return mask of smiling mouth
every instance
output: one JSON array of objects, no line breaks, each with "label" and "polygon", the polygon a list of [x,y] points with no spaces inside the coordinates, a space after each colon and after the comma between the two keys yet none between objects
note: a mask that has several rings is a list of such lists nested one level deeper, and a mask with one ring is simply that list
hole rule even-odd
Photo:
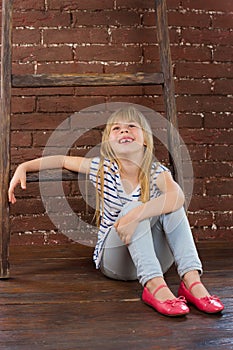
[{"label": "smiling mouth", "polygon": [[132,143],[134,140],[130,138],[124,138],[119,141],[120,144],[127,143]]}]

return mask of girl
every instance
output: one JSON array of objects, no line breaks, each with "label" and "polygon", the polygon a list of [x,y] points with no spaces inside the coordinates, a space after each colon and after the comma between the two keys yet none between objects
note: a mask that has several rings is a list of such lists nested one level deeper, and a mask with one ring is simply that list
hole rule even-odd
[{"label": "girl", "polygon": [[[169,316],[181,316],[189,313],[187,301],[206,313],[216,313],[225,309],[218,297],[210,295],[199,279],[202,272],[202,266],[196,250],[189,224],[183,208],[184,200],[184,195],[181,189],[173,179],[168,169],[153,160],[153,141],[151,128],[142,113],[133,107],[129,106],[118,110],[110,116],[103,134],[100,152],[100,156],[92,159],[80,157],[62,156],[52,156],[33,160],[19,165],[11,181],[9,189],[9,202],[15,203],[14,189],[19,182],[22,188],[26,189],[26,173],[32,171],[51,168],[65,168],[70,170],[88,174],[97,191],[96,215],[99,228],[98,239],[94,254],[94,261],[103,274],[111,278],[123,280],[131,280],[138,279],[143,287],[142,300],[162,314]],[[177,298],[171,291],[165,281],[163,275],[175,261],[181,281]]]}]

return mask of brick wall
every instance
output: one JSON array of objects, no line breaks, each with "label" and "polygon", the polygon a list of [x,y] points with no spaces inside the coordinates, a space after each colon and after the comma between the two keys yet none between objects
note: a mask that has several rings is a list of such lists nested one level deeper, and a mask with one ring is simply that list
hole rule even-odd
[{"label": "brick wall", "polygon": [[[230,228],[232,224],[232,153],[233,71],[232,67],[233,49],[233,0],[167,0],[171,48],[174,71],[178,116],[180,132],[189,149],[194,168],[195,182],[193,197],[189,209],[189,218],[196,239],[203,240],[215,239],[220,240],[233,240]],[[159,71],[159,64],[154,7],[154,0],[91,0],[78,2],[69,0],[15,0],[13,22],[13,74],[38,73],[82,73],[153,72]],[[105,102],[126,101],[144,105],[163,113],[164,108],[161,87],[149,87],[44,88],[36,89],[14,89],[12,101],[12,168],[22,161],[40,156],[51,132],[72,113],[85,107]],[[28,184],[28,191],[17,190],[18,200],[17,204],[11,208],[12,244],[25,244],[58,243],[68,239],[57,231],[47,216],[41,201],[38,184]],[[77,144],[72,147],[71,154],[84,155],[87,150],[100,140],[101,134],[97,129],[94,135],[87,135]],[[76,184],[66,182],[64,186],[64,191],[76,209],[86,215],[85,208]],[[162,152],[159,156],[161,161],[167,161],[167,154]]]}]

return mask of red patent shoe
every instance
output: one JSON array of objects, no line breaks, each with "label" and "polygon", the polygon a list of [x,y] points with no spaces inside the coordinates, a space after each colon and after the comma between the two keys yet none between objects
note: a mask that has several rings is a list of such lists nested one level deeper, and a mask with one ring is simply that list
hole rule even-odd
[{"label": "red patent shoe", "polygon": [[166,316],[183,316],[189,313],[189,308],[187,307],[185,298],[183,297],[176,298],[171,300],[161,301],[155,298],[156,293],[162,288],[168,288],[166,284],[162,284],[155,290],[153,294],[152,295],[146,287],[145,286],[142,295],[142,300],[147,304],[152,307],[157,311],[162,314]]},{"label": "red patent shoe", "polygon": [[197,298],[191,294],[191,291],[194,286],[198,284],[202,284],[202,283],[198,281],[199,282],[195,282],[187,289],[184,283],[185,282],[181,282],[178,292],[178,295],[181,296],[185,297],[188,302],[192,304],[198,309],[203,312],[212,314],[221,312],[224,308],[224,305],[223,305],[218,297],[213,295],[214,296],[208,296],[200,298]]}]

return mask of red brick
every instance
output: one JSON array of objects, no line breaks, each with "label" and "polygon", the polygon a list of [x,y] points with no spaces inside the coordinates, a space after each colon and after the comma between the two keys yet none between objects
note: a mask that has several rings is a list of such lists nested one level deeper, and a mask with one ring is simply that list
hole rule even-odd
[{"label": "red brick", "polygon": [[[225,178],[220,179],[214,179],[206,181],[205,187],[206,185],[206,191],[207,195],[211,196],[222,195],[233,195],[233,180],[229,178]],[[229,208],[227,209],[229,209],[233,206],[229,206]],[[226,173],[225,176],[227,175]]]},{"label": "red brick", "polygon": [[90,10],[90,9],[94,10],[109,9],[113,8],[114,4],[114,0],[89,0],[84,2],[82,1],[77,3],[76,1],[70,0],[50,0],[48,5],[50,9],[54,9],[63,11],[78,10],[82,9],[86,10]]},{"label": "red brick", "polygon": [[12,95],[15,96],[23,96],[21,95],[28,96],[38,96],[42,95],[46,96],[46,95],[50,96],[55,95],[73,95],[75,90],[75,88],[73,87],[44,87],[36,88],[30,87],[32,88],[13,88],[12,91]]},{"label": "red brick", "polygon": [[[61,147],[66,146],[70,144],[70,139],[73,138],[75,139],[73,147],[90,146],[94,146],[99,143],[101,142],[101,134],[99,130],[92,130],[89,132],[82,132],[80,137],[79,134],[72,131],[64,131],[66,132],[61,131],[61,132],[57,131],[57,132],[56,140],[54,140],[55,144],[50,141],[50,146],[55,146],[53,147],[59,146]],[[44,147],[48,141],[49,137],[51,136],[51,132],[35,132],[33,135],[33,146],[36,147]]]},{"label": "red brick", "polygon": [[224,228],[226,229],[222,228],[213,229],[208,227],[206,229],[205,227],[202,229],[198,228],[194,228],[193,231],[194,236],[196,241],[200,241],[204,240],[206,241],[210,240],[223,241],[225,240],[226,241],[232,242],[232,234],[230,229]]},{"label": "red brick", "polygon": [[207,159],[215,161],[232,161],[233,149],[233,145],[227,144],[223,145],[211,145],[207,147]]},{"label": "red brick", "polygon": [[35,109],[35,97],[27,97],[21,96],[23,97],[12,97],[12,113],[20,113],[33,112]]},{"label": "red brick", "polygon": [[11,206],[10,214],[13,215],[24,215],[37,214],[41,214],[45,213],[44,205],[43,204],[41,200],[39,199],[32,198],[28,199],[25,198],[23,199],[18,198],[15,204]]},{"label": "red brick", "polygon": [[67,63],[69,62],[63,63],[62,62],[58,63],[58,62],[54,63],[48,62],[50,63],[45,62],[47,63],[39,63],[38,66],[38,71],[37,69],[38,74],[73,74],[94,73],[103,73],[103,65],[100,63],[95,63],[91,64],[88,62],[84,63],[74,62]]},{"label": "red brick", "polygon": [[38,45],[40,42],[40,31],[37,29],[18,29],[13,31],[13,40],[14,44],[21,44],[19,45],[27,44]]},{"label": "red brick", "polygon": [[41,214],[43,215],[23,216],[16,216],[11,219],[11,231],[12,233],[16,232],[35,231],[53,230],[55,227],[54,225],[46,214]]},{"label": "red brick", "polygon": [[213,51],[213,60],[219,62],[232,62],[233,52],[233,47],[225,46],[217,46]]},{"label": "red brick", "polygon": [[29,10],[45,10],[45,4],[44,0],[37,0],[36,2],[33,0],[23,0],[25,1],[18,0],[14,0],[14,10],[24,10],[22,11]]},{"label": "red brick", "polygon": [[233,71],[232,66],[231,64],[223,63],[215,64],[217,63],[206,63],[182,62],[178,62],[175,66],[175,73],[178,77],[182,77],[203,78],[232,78],[233,76]]},{"label": "red brick", "polygon": [[[20,198],[36,198],[36,197],[40,198],[40,194],[39,183],[33,182],[35,183],[27,183],[26,186],[26,190],[20,189],[22,188],[18,185],[15,190],[15,194],[17,199]],[[17,167],[14,167],[14,172],[16,168]],[[13,176],[13,172],[12,170],[12,174]]]},{"label": "red brick", "polygon": [[229,128],[229,130],[215,129],[200,129],[202,130],[194,129],[181,129],[180,132],[181,136],[186,144],[220,144],[231,143],[232,139],[232,132]]},{"label": "red brick", "polygon": [[168,10],[173,9],[178,9],[180,5],[180,0],[168,0],[166,1]]},{"label": "red brick", "polygon": [[11,133],[11,146],[14,147],[23,147],[27,146],[30,147],[32,142],[32,137],[31,133],[23,131],[24,132],[16,131]]},{"label": "red brick", "polygon": [[27,161],[36,158],[41,157],[43,153],[43,149],[39,148],[11,148],[11,160],[12,164],[17,164],[17,165],[25,161]]},{"label": "red brick", "polygon": [[62,244],[73,243],[68,237],[63,234],[59,233],[48,232],[48,233],[45,238],[45,244],[47,245]]},{"label": "red brick", "polygon": [[233,220],[233,216],[232,212],[227,212],[229,213],[216,213],[215,218],[215,222],[217,226],[224,227],[229,227],[227,226],[231,227],[232,225]]},{"label": "red brick", "polygon": [[176,100],[177,102],[177,107],[179,111],[187,111],[204,112],[217,111],[215,112],[229,111],[233,111],[233,101],[231,98],[224,96],[178,96]]},{"label": "red brick", "polygon": [[93,46],[77,47],[76,52],[76,59],[82,61],[119,61],[127,62],[129,61],[140,62],[142,55],[142,49],[139,47],[121,47],[113,45],[106,46],[92,45]]},{"label": "red brick", "polygon": [[60,97],[55,97],[51,96],[53,97],[38,97],[38,112],[73,112],[81,110],[84,108],[97,104],[104,103],[105,101],[104,97],[99,97],[95,96],[93,97],[65,96],[61,99]]},{"label": "red brick", "polygon": [[215,80],[214,83],[214,93],[219,94],[232,94],[233,92],[233,79],[223,79],[219,80]]},{"label": "red brick", "polygon": [[23,62],[30,62],[37,61],[41,62],[52,61],[56,61],[73,60],[73,56],[72,49],[68,47],[50,47],[39,46],[35,47],[15,47],[13,50],[13,59],[16,60]]},{"label": "red brick", "polygon": [[130,0],[126,1],[122,0],[116,0],[116,7],[119,8],[126,8],[133,9],[133,8],[138,10],[139,9],[154,9],[154,1],[152,0]]},{"label": "red brick", "polygon": [[30,233],[20,233],[14,232],[12,233],[11,234],[11,238],[10,238],[12,247],[13,246],[18,245],[24,245],[22,246],[29,245],[27,246],[36,245],[44,245],[45,243],[45,233],[36,232]]},{"label": "red brick", "polygon": [[205,210],[206,211],[217,211],[221,208],[222,211],[229,211],[229,207],[230,209],[232,204],[232,200],[230,197],[212,196],[197,196],[197,195],[192,197],[191,203],[189,209],[191,211]]},{"label": "red brick", "polygon": [[[107,30],[108,29],[96,28],[77,28],[73,29],[67,28],[69,29],[48,29],[44,30],[43,38],[45,44],[59,44],[64,43],[77,44],[92,43],[107,44],[109,40],[109,36]],[[64,48],[68,49],[67,47]]]},{"label": "red brick", "polygon": [[127,63],[115,64],[110,62],[108,65],[104,66],[104,73],[125,73],[123,72],[132,73],[142,72],[149,73],[156,72],[160,71],[159,66],[160,68],[160,64],[158,62],[148,63],[149,62],[140,64],[138,63]]},{"label": "red brick", "polygon": [[[194,144],[189,144],[184,146],[188,147],[189,154],[192,161],[198,161],[205,160],[206,158],[206,145]],[[182,152],[182,158],[184,161],[185,157],[184,152]]]},{"label": "red brick", "polygon": [[107,102],[124,102],[137,104],[142,105],[149,108],[156,110],[158,112],[164,111],[164,105],[163,98],[159,97],[155,96],[157,97],[151,96],[147,97],[141,96],[143,97],[137,96],[131,96],[133,97],[127,96],[122,96],[120,99],[117,95],[117,97],[112,97],[108,98]]},{"label": "red brick", "polygon": [[176,117],[178,117],[178,124],[179,128],[196,128],[198,129],[202,127],[202,116],[199,114],[187,113],[185,114],[180,114]]},{"label": "red brick", "polygon": [[193,194],[194,195],[202,195],[204,191],[204,186],[203,179],[200,179],[194,178]]},{"label": "red brick", "polygon": [[210,226],[212,225],[214,220],[213,218],[213,214],[209,212],[201,211],[203,212],[193,213],[188,213],[188,217],[190,225],[196,227]]},{"label": "red brick", "polygon": [[[30,182],[32,183],[27,183],[27,185],[26,190],[22,190],[19,185],[15,190],[16,198],[19,199],[30,199],[28,198],[37,199],[35,198],[39,199],[41,198],[41,194],[39,182]],[[49,181],[47,182],[43,182],[43,193],[45,192],[47,196],[53,196],[53,197],[57,196],[57,187],[59,183],[59,185],[62,183],[55,181]],[[68,181],[63,181],[62,185],[64,192],[66,196],[70,195],[71,191],[71,186],[72,182]]]},{"label": "red brick", "polygon": [[75,95],[78,96],[103,96],[130,95],[143,95],[145,89],[141,86],[113,86],[87,87],[82,86],[75,88]]},{"label": "red brick", "polygon": [[35,67],[34,63],[20,64],[17,62],[12,62],[12,74],[34,74],[35,72]]},{"label": "red brick", "polygon": [[228,12],[232,12],[233,8],[233,5],[231,0],[226,0],[222,1],[216,0],[210,0],[206,1],[198,0],[183,0],[182,4],[184,8],[193,9],[198,9],[208,11],[222,11],[228,13]]},{"label": "red brick", "polygon": [[232,29],[233,17],[233,15],[231,14],[215,14],[212,18],[212,24],[213,28],[219,28],[228,29]]},{"label": "red brick", "polygon": [[218,177],[229,176],[232,172],[232,165],[229,163],[224,162],[220,163],[221,162],[215,162],[211,160],[212,161],[204,162],[193,162],[194,174],[194,176],[199,178],[212,177]]},{"label": "red brick", "polygon": [[210,61],[212,56],[211,57],[211,52],[210,48],[206,47],[200,47],[180,46],[172,46],[171,44],[171,53],[172,61],[192,61],[197,62]]},{"label": "red brick", "polygon": [[156,15],[155,11],[151,12],[145,12],[143,15],[142,20],[142,24],[145,26],[150,26],[155,27],[156,25]]},{"label": "red brick", "polygon": [[73,18],[74,26],[103,26],[109,25],[112,26],[131,26],[140,25],[141,20],[139,13],[133,11],[121,9],[122,10],[104,11],[97,12],[95,11],[79,11],[73,13]]},{"label": "red brick", "polygon": [[208,45],[213,44],[217,44],[217,46],[220,42],[222,45],[227,45],[233,41],[233,33],[229,31],[225,30],[221,30],[205,29],[199,30],[201,29],[196,29],[184,28],[186,29],[182,29],[182,39],[184,43],[199,44],[204,44]]},{"label": "red brick", "polygon": [[207,28],[209,27],[211,23],[211,19],[209,14],[200,13],[188,12],[183,13],[181,12],[175,11],[177,12],[172,12],[168,13],[168,23],[170,26],[187,27]]},{"label": "red brick", "polygon": [[[156,33],[154,29],[154,28],[119,28],[115,29],[115,28],[111,30],[112,34],[112,42],[116,44],[125,43],[135,43],[133,44],[140,43],[153,43],[157,42]],[[171,43],[175,42],[178,43],[179,41],[179,35],[176,31],[176,30],[171,29],[169,32],[170,37],[170,41]]]},{"label": "red brick", "polygon": [[[232,123],[232,105],[231,101],[232,87],[231,43],[232,1],[226,0],[222,3],[216,0],[203,1],[167,0],[169,28],[177,98],[179,130],[187,144],[195,172],[193,198],[197,209],[192,214],[191,219],[197,239],[227,239],[231,231],[224,226],[229,226],[232,219],[229,212],[232,190],[230,174],[232,137],[229,129]],[[20,28],[14,31],[14,42],[18,47],[14,47],[13,74],[35,73],[60,74],[84,73],[155,72],[160,70],[157,41],[154,0],[130,0],[126,2],[122,0],[91,0],[87,2],[52,0],[46,2],[50,10],[44,9],[45,1],[36,2],[15,0],[13,25]],[[21,162],[41,155],[48,136],[59,124],[75,111],[95,104],[101,101],[125,101],[147,106],[164,113],[164,106],[161,86],[114,87],[84,87],[13,89],[12,142],[12,167]],[[27,184],[27,192],[17,188],[18,207],[14,207],[14,211],[21,209],[20,203],[26,200],[27,204],[22,209],[26,214],[16,227],[20,232],[31,231],[31,235],[21,234],[25,244],[56,244],[68,239],[64,235],[55,233],[50,236],[51,222],[46,223],[37,216],[27,214],[30,199],[40,201],[40,193],[38,184]],[[94,143],[100,141],[101,134],[100,130],[94,132],[95,136],[85,133],[71,148],[68,154],[84,156],[88,154]],[[82,211],[89,221],[91,216],[78,191],[70,192],[73,183],[65,182],[65,194],[70,197],[71,207],[78,212]],[[167,164],[168,160],[168,151],[155,139],[156,152],[159,158]],[[67,151],[62,147],[50,147],[51,155]],[[40,45],[43,36],[53,44],[54,48]],[[55,196],[53,183],[49,183],[47,193]],[[14,232],[15,242],[20,243],[20,235]],[[31,133],[38,148],[31,146]],[[184,45],[184,39],[189,40],[193,45]],[[70,130],[68,121],[62,130]],[[188,4],[193,6],[190,10],[184,7]],[[21,96],[25,96],[28,100],[24,102]],[[116,35],[122,35],[117,42]],[[115,51],[108,51],[110,45]],[[99,47],[102,51],[92,51]],[[39,230],[43,230],[43,234],[37,234]],[[53,33],[50,39],[47,33]],[[61,30],[55,30],[58,25]],[[67,34],[72,32],[72,38]],[[33,205],[28,210],[33,211]],[[33,229],[38,221],[38,227]],[[25,46],[32,43],[31,47]]]},{"label": "red brick", "polygon": [[193,94],[200,95],[210,95],[211,93],[212,84],[209,80],[205,79],[187,79],[183,79],[175,80],[175,90],[177,94],[190,94],[195,95]]},{"label": "red brick", "polygon": [[144,45],[143,48],[143,56],[145,61],[159,61],[159,50],[158,45]]},{"label": "red brick", "polygon": [[231,113],[205,113],[204,124],[205,128],[228,128],[233,127],[233,114]]},{"label": "red brick", "polygon": [[[69,13],[62,13],[59,11],[46,11],[48,12],[40,11],[32,11],[31,10],[30,15],[26,12],[21,12],[13,13],[13,26],[17,27],[28,26],[32,26],[37,28],[48,27],[62,26],[62,27],[71,25],[70,24],[70,17]],[[25,29],[22,30],[25,31]]]},{"label": "red brick", "polygon": [[45,113],[47,114],[39,113],[32,113],[28,114],[14,114],[11,118],[11,129],[14,130],[49,130],[53,130],[57,128],[62,123],[61,129],[67,129],[68,127],[68,119],[66,124],[65,121],[68,117],[67,113],[63,114],[59,113],[53,114]]}]

